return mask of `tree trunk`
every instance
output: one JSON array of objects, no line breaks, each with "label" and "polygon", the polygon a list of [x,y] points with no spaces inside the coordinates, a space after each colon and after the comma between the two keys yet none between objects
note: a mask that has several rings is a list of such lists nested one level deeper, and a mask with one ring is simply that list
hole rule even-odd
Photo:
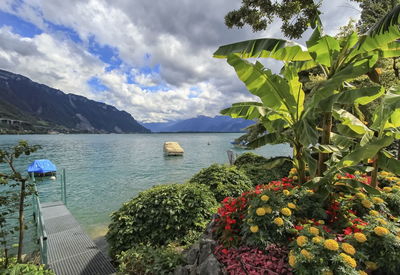
[{"label": "tree trunk", "polygon": [[21,183],[20,197],[19,204],[19,214],[18,218],[19,222],[19,232],[18,251],[17,260],[20,264],[22,261],[23,244],[24,234],[24,226],[25,228],[24,219],[24,206],[25,196],[26,182],[24,179]]},{"label": "tree trunk", "polygon": [[[320,144],[323,145],[329,145],[330,143],[330,139],[332,124],[332,112],[325,112],[323,115],[323,122],[322,120],[323,126],[323,130]],[[318,176],[322,176],[324,171],[325,172],[327,168],[325,163],[328,159],[330,154],[326,153],[319,153],[318,162],[317,174]]]},{"label": "tree trunk", "polygon": [[397,153],[397,160],[400,160],[400,140],[398,140],[397,143],[397,150],[398,148]]},{"label": "tree trunk", "polygon": [[374,170],[371,173],[371,186],[375,188],[377,187],[377,183],[378,167],[378,158],[376,155],[373,159],[373,166]]},{"label": "tree trunk", "polygon": [[298,144],[299,145],[295,145],[295,152],[294,156],[296,160],[298,169],[299,183],[302,184],[306,182],[305,163],[303,157],[303,146]]}]

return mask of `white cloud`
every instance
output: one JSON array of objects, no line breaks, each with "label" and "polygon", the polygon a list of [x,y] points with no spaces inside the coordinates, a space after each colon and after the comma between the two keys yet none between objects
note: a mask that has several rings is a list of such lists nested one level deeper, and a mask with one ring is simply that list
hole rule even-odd
[{"label": "white cloud", "polygon": [[[204,0],[137,1],[123,0],[116,1],[96,0],[85,1],[75,0],[57,0],[47,1],[37,0],[13,1],[8,0],[0,2],[0,10],[12,13],[41,28],[44,32],[31,38],[21,37],[6,27],[0,28],[0,67],[29,77],[34,80],[62,90],[66,92],[80,94],[95,100],[99,100],[130,112],[136,119],[149,122],[192,117],[200,114],[216,115],[218,111],[234,102],[254,99],[245,90],[244,86],[237,78],[232,68],[223,60],[213,59],[212,54],[219,45],[259,37],[282,37],[279,23],[271,25],[269,29],[261,33],[253,33],[246,27],[242,29],[227,29],[223,22],[224,15],[229,11],[240,6],[240,1],[226,0],[222,1]],[[346,7],[347,0],[324,1],[325,14],[322,19],[327,23],[327,31],[331,33],[339,26],[346,24],[349,16],[357,17],[357,12],[353,9]],[[100,60],[98,56],[90,53],[89,42],[93,38],[101,45],[106,45],[117,49],[119,57],[123,62],[121,68],[110,71],[104,69],[109,65]],[[75,43],[59,33],[48,22],[73,29],[79,36],[83,43]],[[99,78],[108,89],[102,92],[92,93],[86,82],[94,76]],[[159,64],[160,72],[144,73],[139,69],[144,66],[151,67]],[[140,87],[155,87],[161,84],[169,89],[149,90]],[[132,84],[128,79],[128,72],[136,83]],[[279,63],[268,63],[274,68],[279,67]],[[148,54],[151,58],[143,58]]]}]

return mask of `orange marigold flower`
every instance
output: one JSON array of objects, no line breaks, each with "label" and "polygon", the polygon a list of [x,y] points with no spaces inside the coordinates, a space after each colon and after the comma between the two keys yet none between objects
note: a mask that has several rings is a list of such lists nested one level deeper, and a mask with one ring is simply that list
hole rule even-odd
[{"label": "orange marigold flower", "polygon": [[356,252],[355,248],[350,244],[346,243],[342,243],[341,248],[342,246],[343,251],[347,253],[347,254],[354,255]]},{"label": "orange marigold flower", "polygon": [[355,259],[348,255],[344,253],[340,253],[339,255],[344,261],[344,262],[353,268],[355,268],[357,265],[356,261],[355,260]]},{"label": "orange marigold flower", "polygon": [[388,229],[384,227],[378,226],[374,228],[374,231],[376,235],[380,236],[384,236],[390,233]]},{"label": "orange marigold flower", "polygon": [[366,241],[367,241],[367,239],[365,235],[365,234],[358,232],[356,233],[354,233],[354,237],[358,242],[362,243]]},{"label": "orange marigold flower", "polygon": [[335,251],[339,249],[339,245],[336,241],[332,239],[329,239],[324,242],[324,247],[330,250]]},{"label": "orange marigold flower", "polygon": [[308,241],[308,238],[305,236],[300,236],[298,237],[297,237],[296,241],[297,245],[301,247],[305,245]]}]

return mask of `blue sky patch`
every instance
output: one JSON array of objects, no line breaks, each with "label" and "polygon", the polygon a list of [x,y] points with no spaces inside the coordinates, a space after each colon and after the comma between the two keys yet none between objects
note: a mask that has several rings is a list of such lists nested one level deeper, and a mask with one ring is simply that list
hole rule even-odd
[{"label": "blue sky patch", "polygon": [[81,43],[83,42],[79,35],[74,29],[61,25],[52,23],[52,22],[45,20],[45,22],[50,32],[58,33],[62,33],[65,36],[71,40],[76,43]]},{"label": "blue sky patch", "polygon": [[103,84],[99,78],[94,76],[95,77],[90,78],[87,82],[87,83],[90,87],[93,93],[98,93],[103,92],[109,90],[109,88]]},{"label": "blue sky patch", "polygon": [[42,30],[41,30],[33,24],[30,23],[14,15],[1,11],[0,12],[0,27],[6,26],[10,26],[12,28],[13,32],[20,35],[21,36],[25,37],[29,37],[31,38],[42,33]]},{"label": "blue sky patch", "polygon": [[117,48],[106,45],[103,46],[96,42],[94,35],[89,38],[89,45],[88,49],[91,54],[95,55],[102,61],[108,65],[106,69],[107,72],[118,68],[122,65],[123,61],[119,58],[119,53]]}]

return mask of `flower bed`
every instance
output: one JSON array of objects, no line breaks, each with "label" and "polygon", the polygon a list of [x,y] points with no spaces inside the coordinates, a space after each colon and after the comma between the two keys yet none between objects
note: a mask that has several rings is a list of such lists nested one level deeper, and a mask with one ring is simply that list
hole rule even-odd
[{"label": "flower bed", "polygon": [[[224,264],[228,274],[261,274],[269,272],[280,274],[370,274],[376,271],[382,274],[400,274],[400,233],[398,213],[400,208],[400,178],[386,172],[379,173],[380,188],[375,192],[366,186],[371,181],[368,176],[359,172],[353,174],[337,175],[332,184],[332,192],[328,193],[295,184],[292,177],[296,177],[296,171],[292,170],[289,178],[271,182],[267,185],[260,185],[236,198],[225,198],[219,208],[214,230],[220,244],[214,252],[220,262]],[[349,180],[359,182],[359,188],[349,184]],[[279,254],[275,251],[278,246]]]}]

